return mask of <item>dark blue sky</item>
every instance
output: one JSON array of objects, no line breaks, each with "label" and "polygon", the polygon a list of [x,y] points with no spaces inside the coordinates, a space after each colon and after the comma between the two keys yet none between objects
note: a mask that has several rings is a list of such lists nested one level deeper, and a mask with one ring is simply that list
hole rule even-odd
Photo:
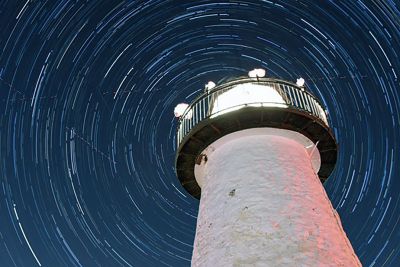
[{"label": "dark blue sky", "polygon": [[255,67],[265,68],[269,76],[293,81],[302,76],[310,90],[326,105],[340,148],[337,166],[325,186],[334,206],[338,211],[353,246],[364,266],[400,266],[400,176],[399,144],[400,3],[391,1],[113,1],[78,1],[2,0],[0,5],[0,266],[189,266],[195,230],[198,202],[184,191],[174,173],[175,135],[177,124],[172,111],[177,103],[191,101],[204,87],[207,82],[244,75]]}]

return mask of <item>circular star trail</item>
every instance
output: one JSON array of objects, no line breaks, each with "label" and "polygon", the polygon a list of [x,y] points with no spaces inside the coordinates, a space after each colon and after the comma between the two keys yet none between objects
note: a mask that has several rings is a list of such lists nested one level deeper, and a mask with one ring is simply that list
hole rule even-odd
[{"label": "circular star trail", "polygon": [[339,143],[339,155],[337,165],[325,187],[356,252],[364,266],[400,266],[400,207],[399,130],[400,20],[399,1],[341,1],[336,2],[294,1],[75,1],[5,0],[0,3],[0,257],[2,266],[189,266],[195,230],[198,202],[184,191],[174,173],[177,122],[172,112],[176,104],[193,100],[210,80],[216,82],[244,75],[256,66],[266,69],[268,76],[294,81],[303,76],[307,86],[327,107],[330,122]]}]

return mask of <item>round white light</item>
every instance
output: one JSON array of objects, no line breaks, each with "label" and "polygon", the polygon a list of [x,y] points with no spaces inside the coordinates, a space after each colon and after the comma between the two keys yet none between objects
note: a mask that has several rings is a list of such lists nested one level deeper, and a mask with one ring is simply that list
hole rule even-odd
[{"label": "round white light", "polygon": [[248,76],[252,78],[261,77],[265,77],[266,73],[267,72],[263,69],[255,69],[251,71],[249,71]]},{"label": "round white light", "polygon": [[216,85],[214,82],[210,81],[205,85],[205,89],[208,91],[215,87]]},{"label": "round white light", "polygon": [[184,112],[187,108],[189,105],[185,103],[181,103],[179,104],[175,107],[174,112],[175,117],[181,117],[184,113]]},{"label": "round white light", "polygon": [[303,87],[305,83],[305,80],[303,78],[299,78],[298,80],[297,78],[296,85],[302,87]]}]

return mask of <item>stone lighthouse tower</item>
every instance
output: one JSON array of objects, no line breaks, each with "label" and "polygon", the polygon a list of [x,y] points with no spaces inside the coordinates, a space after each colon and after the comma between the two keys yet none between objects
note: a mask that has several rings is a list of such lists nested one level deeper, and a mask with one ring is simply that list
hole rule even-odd
[{"label": "stone lighthouse tower", "polygon": [[206,87],[206,91],[189,105],[179,104],[175,110],[179,120],[177,138],[176,173],[185,189],[200,202],[192,261],[193,266],[361,266],[359,261],[342,227],[340,219],[330,202],[322,185],[334,168],[337,155],[337,144],[328,123],[323,106],[304,86],[304,80],[300,79],[296,84],[281,80],[264,77],[265,71],[260,68],[249,72],[249,77],[239,78],[216,86],[211,82]]}]

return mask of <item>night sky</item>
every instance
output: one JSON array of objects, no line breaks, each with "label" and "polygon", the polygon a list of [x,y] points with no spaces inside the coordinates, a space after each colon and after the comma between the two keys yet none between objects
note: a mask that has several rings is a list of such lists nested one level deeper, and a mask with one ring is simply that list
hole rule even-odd
[{"label": "night sky", "polygon": [[339,154],[336,168],[324,186],[340,216],[350,241],[364,266],[400,266],[400,117],[400,92],[399,88],[400,64],[400,2],[386,1],[166,1],[111,1],[1,0],[0,8],[0,266],[190,266],[190,262],[199,202],[184,191],[175,174],[174,167],[177,122],[172,111],[178,103],[189,102],[202,92],[206,83],[244,75],[257,66],[267,70],[267,76],[293,81],[303,76],[307,86],[327,107],[330,122],[339,143]]}]

